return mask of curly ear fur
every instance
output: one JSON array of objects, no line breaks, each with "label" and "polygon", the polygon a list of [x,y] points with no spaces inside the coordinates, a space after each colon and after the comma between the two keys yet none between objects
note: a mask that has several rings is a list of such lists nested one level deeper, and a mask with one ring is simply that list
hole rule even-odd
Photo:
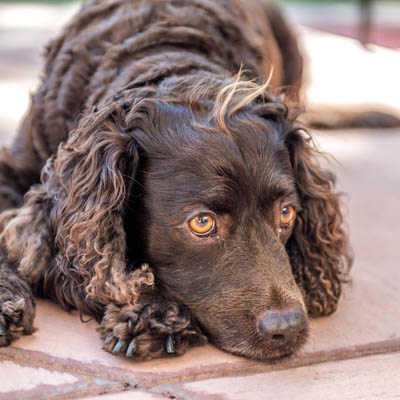
[{"label": "curly ear fur", "polygon": [[73,133],[68,141],[60,146],[55,163],[55,181],[50,186],[59,188],[57,206],[52,215],[52,220],[57,229],[55,237],[56,245],[62,255],[62,269],[78,268],[80,273],[88,275],[86,290],[89,296],[105,304],[111,300],[124,304],[135,299],[136,282],[127,282],[125,259],[125,233],[123,227],[124,204],[128,187],[138,163],[138,155],[131,136],[124,132],[117,110],[110,109],[100,115],[87,117]]},{"label": "curly ear fur", "polygon": [[318,152],[314,147],[310,137],[306,138],[301,130],[290,132],[286,140],[296,181],[302,209],[298,216],[292,235],[287,245],[293,271],[297,282],[302,289],[304,294],[308,311],[310,316],[328,315],[336,310],[338,301],[342,291],[342,284],[348,282],[348,272],[352,263],[352,257],[348,243],[348,238],[343,226],[343,219],[340,207],[339,194],[334,191],[335,179],[334,175],[320,167],[317,160]]}]

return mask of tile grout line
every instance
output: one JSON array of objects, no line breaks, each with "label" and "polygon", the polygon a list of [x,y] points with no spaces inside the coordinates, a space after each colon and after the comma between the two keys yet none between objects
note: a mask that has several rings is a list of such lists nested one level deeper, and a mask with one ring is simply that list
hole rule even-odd
[{"label": "tile grout line", "polygon": [[95,362],[88,363],[66,358],[62,358],[37,351],[25,350],[16,347],[0,348],[0,359],[7,359],[22,363],[66,372],[70,372],[114,381],[127,384],[131,388],[150,388],[156,386],[179,382],[195,381],[212,378],[247,375],[265,372],[289,369],[335,361],[342,361],[374,355],[400,352],[400,338],[345,347],[328,351],[320,351],[297,356],[279,363],[265,364],[260,362],[245,360],[232,363],[221,363],[210,366],[189,367],[180,372],[163,372],[159,373],[129,370],[118,367],[114,367]]}]

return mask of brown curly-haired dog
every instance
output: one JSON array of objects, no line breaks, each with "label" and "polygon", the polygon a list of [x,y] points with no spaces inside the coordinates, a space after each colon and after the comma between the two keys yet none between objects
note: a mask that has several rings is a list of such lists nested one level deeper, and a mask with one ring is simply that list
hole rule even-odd
[{"label": "brown curly-haired dog", "polygon": [[294,37],[276,7],[252,0],[90,0],[47,50],[44,78],[12,148],[0,156],[0,230],[0,346],[32,331],[35,308],[33,294],[52,298],[67,309],[75,308],[98,319],[105,350],[141,360],[170,353],[181,354],[190,346],[206,343],[206,337],[221,349],[251,358],[274,359],[294,353],[307,340],[308,316],[328,315],[335,310],[350,263],[337,194],[333,191],[334,177],[317,165],[317,154],[308,135],[296,124],[297,113],[288,102],[297,100],[301,77],[301,60]]}]

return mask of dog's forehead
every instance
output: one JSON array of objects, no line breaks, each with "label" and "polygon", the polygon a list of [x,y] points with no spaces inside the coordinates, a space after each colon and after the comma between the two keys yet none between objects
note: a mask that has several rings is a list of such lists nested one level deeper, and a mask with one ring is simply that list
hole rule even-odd
[{"label": "dog's forehead", "polygon": [[158,156],[153,159],[150,155],[148,177],[156,181],[155,185],[158,189],[158,197],[163,196],[165,200],[172,199],[179,204],[178,196],[181,201],[225,203],[238,197],[245,198],[258,198],[262,201],[276,198],[284,194],[291,194],[294,190],[294,181],[287,150],[284,144],[284,140],[278,132],[274,132],[270,126],[263,126],[259,124],[257,128],[251,129],[245,125],[236,127],[231,136],[221,132],[206,133],[192,130],[185,126],[177,127],[175,134],[166,136],[165,146],[157,152]]}]

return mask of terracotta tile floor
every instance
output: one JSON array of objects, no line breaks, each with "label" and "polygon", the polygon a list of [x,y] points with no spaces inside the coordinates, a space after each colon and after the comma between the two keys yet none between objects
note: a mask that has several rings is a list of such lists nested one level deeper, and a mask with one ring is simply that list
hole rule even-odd
[{"label": "terracotta tile floor", "polygon": [[[40,329],[31,336],[26,336],[9,347],[0,349],[0,399],[9,400],[33,399],[88,398],[111,399],[269,399],[297,397],[295,399],[400,399],[400,381],[397,376],[400,365],[400,248],[398,240],[400,229],[399,205],[400,201],[400,139],[399,130],[353,130],[316,134],[321,148],[333,154],[339,163],[332,164],[339,177],[339,187],[348,194],[343,198],[348,206],[349,222],[356,259],[352,275],[354,282],[334,315],[312,321],[311,339],[301,354],[295,358],[276,364],[254,362],[230,355],[209,346],[192,350],[183,357],[136,363],[103,352],[93,321],[83,325],[75,313],[65,313],[49,301],[40,300],[35,325]],[[27,93],[35,87],[40,66],[39,54],[42,43],[57,30],[57,26],[73,12],[74,6],[53,7],[45,6],[27,10],[26,6],[6,7],[0,4],[0,38],[7,37],[6,41],[0,40],[0,141],[8,144],[28,101]],[[351,64],[356,68],[358,49],[354,42],[332,36],[328,37],[308,30],[300,35],[310,54],[314,79],[311,83],[310,98],[315,103],[329,102],[329,92],[336,92],[337,83],[327,78],[326,59],[321,53],[323,37],[338,51],[353,59]],[[399,53],[378,50],[370,55],[360,54],[361,60],[368,56],[374,66],[390,58],[395,66],[400,60]],[[393,84],[379,94],[380,102],[397,109],[398,105]],[[30,16],[23,25],[13,22],[16,14]]]}]

